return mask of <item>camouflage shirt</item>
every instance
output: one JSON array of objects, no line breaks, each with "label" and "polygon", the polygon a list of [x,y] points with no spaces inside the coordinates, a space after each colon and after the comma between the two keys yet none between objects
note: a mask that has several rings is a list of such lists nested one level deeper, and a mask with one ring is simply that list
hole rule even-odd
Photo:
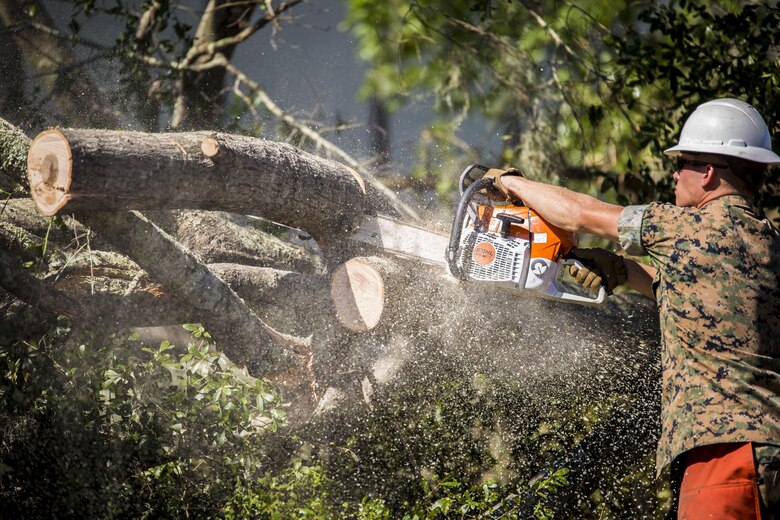
[{"label": "camouflage shirt", "polygon": [[631,255],[649,255],[657,271],[653,286],[659,309],[662,338],[662,427],[657,456],[657,472],[683,452],[702,445],[731,442],[756,442],[780,445],[780,235],[768,220],[758,220],[743,197],[725,196],[697,209],[659,203],[625,208],[617,221],[622,247]]}]

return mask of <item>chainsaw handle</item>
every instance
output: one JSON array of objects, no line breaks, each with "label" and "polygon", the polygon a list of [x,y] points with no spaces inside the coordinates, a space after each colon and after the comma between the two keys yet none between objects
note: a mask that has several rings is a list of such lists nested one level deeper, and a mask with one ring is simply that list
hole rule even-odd
[{"label": "chainsaw handle", "polygon": [[500,213],[495,215],[495,218],[502,222],[500,232],[502,238],[506,239],[509,235],[511,228],[511,224],[513,223],[521,225],[526,223],[526,219],[509,214],[505,213]]},{"label": "chainsaw handle", "polygon": [[490,168],[481,164],[473,163],[468,165],[460,175],[458,184],[459,190],[459,194],[462,196],[466,190],[470,185],[484,177],[485,174]]},{"label": "chainsaw handle", "polygon": [[492,184],[492,180],[488,179],[479,179],[468,186],[462,196],[456,209],[455,216],[451,230],[449,243],[445,253],[445,257],[451,272],[456,275],[459,279],[465,280],[465,275],[463,271],[457,264],[457,253],[460,246],[460,240],[463,228],[468,212],[469,205],[472,199],[478,191]]},{"label": "chainsaw handle", "polygon": [[[595,304],[602,304],[605,300],[607,293],[606,287],[603,283],[599,288],[598,293],[595,298],[592,298],[562,291],[558,294],[555,295],[561,299],[582,303]],[[570,258],[563,258],[558,262],[562,265],[572,265],[580,269],[584,268],[585,266],[582,262],[577,259],[569,257]]]}]

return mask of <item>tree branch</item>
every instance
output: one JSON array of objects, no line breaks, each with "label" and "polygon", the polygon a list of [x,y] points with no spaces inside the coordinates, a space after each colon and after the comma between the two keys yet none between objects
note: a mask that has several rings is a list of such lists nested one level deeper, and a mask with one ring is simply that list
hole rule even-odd
[{"label": "tree branch", "polygon": [[[182,63],[185,67],[197,57],[202,54],[212,55],[228,47],[231,47],[243,42],[255,33],[263,28],[271,22],[275,21],[283,13],[304,0],[292,0],[288,2],[284,2],[278,6],[276,10],[270,9],[266,3],[266,12],[258,21],[232,36],[220,39],[212,42],[195,45],[191,47]],[[210,11],[216,11],[217,8],[211,8]]]},{"label": "tree branch", "polygon": [[121,213],[94,213],[80,215],[79,219],[127,254],[155,280],[184,300],[189,307],[203,312],[205,327],[212,331],[220,347],[235,361],[259,366],[265,372],[278,370],[295,363],[290,353],[302,355],[311,350],[310,341],[285,335],[264,324],[233,290],[190,252],[184,249],[168,235],[138,212]]}]

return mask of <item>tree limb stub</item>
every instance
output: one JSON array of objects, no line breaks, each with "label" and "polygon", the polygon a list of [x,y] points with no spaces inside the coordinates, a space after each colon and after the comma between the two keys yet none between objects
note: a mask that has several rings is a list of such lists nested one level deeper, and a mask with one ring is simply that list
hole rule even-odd
[{"label": "tree limb stub", "polygon": [[[322,159],[285,144],[241,136],[206,132],[155,134],[137,132],[65,129],[44,131],[32,143],[28,157],[28,172],[33,199],[42,214],[53,215],[61,211],[78,212],[159,209],[205,209],[257,215],[293,227],[305,230],[315,236],[324,236],[350,226],[357,217],[371,211],[362,180],[352,169],[335,162]],[[204,154],[204,148],[215,151],[215,155]]]},{"label": "tree limb stub", "polygon": [[254,365],[265,371],[276,370],[297,363],[291,353],[303,355],[311,348],[306,340],[285,335],[274,330],[260,321],[257,316],[230,287],[203,264],[190,252],[184,249],[163,231],[138,212],[121,213],[92,213],[79,216],[80,220],[126,251],[154,280],[169,288],[189,306],[203,312],[205,327],[212,331],[221,348],[235,361]]}]

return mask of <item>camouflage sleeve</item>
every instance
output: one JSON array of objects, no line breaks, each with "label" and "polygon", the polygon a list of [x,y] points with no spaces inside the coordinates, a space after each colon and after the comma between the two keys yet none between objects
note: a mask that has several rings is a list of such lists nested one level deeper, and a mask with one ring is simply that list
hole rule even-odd
[{"label": "camouflage sleeve", "polygon": [[646,205],[625,206],[617,221],[617,225],[620,243],[623,249],[629,254],[637,256],[642,256],[647,253],[642,243],[642,223],[645,212],[649,206]]},{"label": "camouflage sleeve", "polygon": [[683,239],[687,237],[696,222],[700,221],[699,210],[695,208],[681,207],[667,203],[654,202],[646,205],[641,224],[641,238],[643,249],[655,260],[660,260],[669,256],[679,249],[679,245]]}]

